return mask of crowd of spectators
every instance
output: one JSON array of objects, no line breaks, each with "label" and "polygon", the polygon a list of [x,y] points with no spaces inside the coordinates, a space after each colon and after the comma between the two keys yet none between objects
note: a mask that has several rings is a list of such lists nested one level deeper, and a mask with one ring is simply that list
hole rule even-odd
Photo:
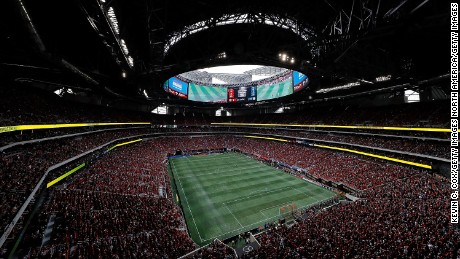
[{"label": "crowd of spectators", "polygon": [[149,116],[142,113],[123,111],[107,108],[78,104],[69,102],[51,93],[46,93],[40,90],[29,87],[25,87],[19,85],[12,87],[0,87],[0,96],[6,98],[1,98],[0,107],[0,126],[4,126],[53,123],[51,124],[66,123],[99,122],[117,122],[140,121],[149,121]]},{"label": "crowd of spectators", "polygon": [[48,208],[49,214],[56,213],[56,217],[60,219],[56,230],[50,243],[40,249],[36,249],[34,253],[47,258],[60,258],[65,254],[75,256],[111,258],[140,257],[152,257],[161,254],[169,258],[176,258],[196,248],[187,234],[184,220],[174,202],[167,171],[166,166],[163,162],[166,158],[168,139],[162,139],[153,146],[148,142],[121,148],[107,154],[87,170],[82,172],[66,186],[65,190],[60,190],[55,192]]},{"label": "crowd of spectators", "polygon": [[283,226],[276,226],[258,237],[262,247],[251,254],[247,254],[244,258],[349,258],[353,257],[365,258],[457,258],[460,254],[460,234],[455,225],[449,223],[449,194],[450,190],[448,181],[424,174],[419,174],[363,192],[364,199],[351,203],[343,204],[312,215],[298,224],[291,227]]},{"label": "crowd of spectators", "polygon": [[[217,138],[199,138],[195,137],[173,138],[166,137],[121,148],[107,154],[101,159],[97,161],[87,170],[83,171],[62,189],[55,190],[43,215],[56,215],[58,225],[54,227],[52,239],[46,246],[34,249],[31,256],[45,258],[63,258],[67,256],[73,257],[96,258],[154,257],[160,254],[168,258],[175,258],[194,250],[195,246],[187,234],[184,220],[174,202],[165,162],[167,153],[173,153],[179,149],[204,149],[221,147],[232,138],[228,138],[223,142]],[[223,254],[228,254],[226,258],[234,258],[233,250],[219,242],[213,242],[207,247],[196,252],[191,258],[219,258]],[[40,243],[35,240],[30,243]]]},{"label": "crowd of spectators", "polygon": [[60,137],[72,135],[80,135],[82,136],[90,134],[96,134],[103,131],[112,132],[127,131],[131,131],[134,133],[146,133],[155,132],[154,129],[150,128],[150,125],[140,126],[124,125],[122,126],[109,126],[87,127],[65,128],[50,129],[40,130],[33,130],[17,131],[0,134],[0,147],[6,146],[12,144],[25,141],[33,140],[37,140],[47,138]]},{"label": "crowd of spectators", "polygon": [[191,114],[172,116],[157,116],[146,113],[123,111],[100,107],[90,107],[86,105],[74,104],[67,102],[56,95],[42,92],[36,89],[18,86],[16,87],[0,87],[0,96],[9,96],[0,102],[0,125],[5,126],[27,124],[59,123],[94,122],[116,122],[139,121],[148,121],[160,124],[201,125],[207,125],[212,122],[237,122],[260,123],[303,124],[355,125],[378,126],[408,126],[431,127],[449,127],[449,116],[450,105],[436,102],[405,104],[382,107],[344,107],[340,106],[318,109],[310,109],[294,114],[263,114],[233,117],[214,117],[198,114]]},{"label": "crowd of spectators", "polygon": [[[444,102],[426,102],[420,103],[403,104],[383,107],[356,107],[340,106],[325,108],[313,108],[294,113],[272,114],[257,114],[242,116],[221,117],[209,116],[189,113],[184,116],[180,114],[173,116],[163,116],[162,123],[171,124],[174,122],[179,125],[208,125],[213,122],[259,123],[292,124],[298,124],[315,125],[319,124],[332,125],[384,126],[421,127],[435,127],[448,128],[450,121],[449,117],[450,106]],[[412,132],[403,132],[405,135]]]},{"label": "crowd of spectators", "polygon": [[[311,214],[303,221],[291,228],[280,226],[271,229],[260,237],[262,248],[247,256],[256,258],[275,257],[323,256],[328,257],[336,256],[391,257],[397,254],[416,256],[424,253],[434,256],[447,256],[458,253],[458,232],[452,230],[448,222],[446,197],[448,188],[447,182],[406,167],[375,160],[303,146],[277,142],[229,136],[214,136],[208,137],[187,136],[183,137],[165,137],[117,148],[77,175],[61,189],[55,190],[44,212],[45,219],[51,215],[56,215],[57,221],[52,239],[45,247],[32,249],[32,256],[47,258],[80,257],[103,258],[107,257],[122,258],[131,256],[146,257],[161,254],[176,258],[196,248],[188,236],[183,218],[174,202],[165,162],[167,152],[173,154],[177,150],[232,148],[264,158],[271,159],[302,168],[315,177],[342,183],[362,191],[357,194],[363,199],[354,203],[335,206],[330,209]],[[21,199],[25,198],[48,166],[118,137],[113,132],[89,137],[82,137],[65,141],[46,142],[21,149],[2,157],[0,170],[2,190],[20,194]],[[211,249],[201,251],[202,256],[217,257],[231,253],[223,247],[211,245]],[[6,207],[17,203],[12,198],[10,202],[2,200]],[[32,238],[41,239],[42,235],[36,234]],[[442,247],[441,242],[448,244]]]},{"label": "crowd of spectators", "polygon": [[[394,165],[360,158],[354,156],[300,146],[268,141],[224,136],[215,137],[176,137],[167,138],[167,144],[155,148],[172,153],[176,150],[199,149],[209,149],[226,147],[238,149],[245,152],[276,160],[291,165],[306,169],[307,172],[315,177],[342,183],[353,188],[361,190],[370,188],[412,174],[414,170]],[[49,166],[62,161],[119,137],[123,136],[127,132],[110,132],[68,140],[45,142],[26,147],[1,157],[0,161],[1,189],[9,193],[18,193],[18,199],[5,199],[1,201],[10,208],[17,208],[17,200],[24,201],[35,185]],[[90,169],[95,172],[104,171],[113,172],[109,174],[90,174],[88,181],[93,181],[92,190],[102,191],[135,190],[143,189],[143,193],[158,193],[157,186],[139,185],[136,189],[132,186],[135,181],[131,182],[125,181],[126,178],[147,182],[165,182],[167,178],[158,179],[148,175],[151,170],[157,171],[164,166],[142,156],[118,163],[111,163],[105,160],[101,160]],[[2,217],[13,216],[17,210],[4,210]],[[125,155],[123,149],[119,151],[120,157]],[[134,164],[144,164],[144,167],[135,167]],[[100,182],[104,182],[104,186],[97,186]],[[324,163],[324,161],[336,161],[333,163]],[[5,219],[3,227],[9,223]],[[122,171],[129,167],[130,171]]]},{"label": "crowd of spectators", "polygon": [[303,136],[305,138],[325,140],[332,141],[349,143],[367,146],[401,151],[421,154],[444,158],[450,158],[450,142],[446,141],[435,141],[415,139],[406,138],[400,139],[391,138],[374,136],[352,135],[338,134],[304,133]]},{"label": "crowd of spectators", "polygon": [[188,258],[194,258],[199,259],[203,258],[212,259],[219,259],[223,258],[226,259],[230,259],[237,258],[233,249],[226,245],[220,241],[216,240],[212,241],[208,246],[204,247],[192,254],[188,256],[185,257]]},{"label": "crowd of spectators", "polygon": [[241,138],[235,138],[232,147],[247,153],[255,154],[261,157],[271,159],[304,169],[311,175],[318,178],[344,184],[355,189],[362,190],[370,188],[401,178],[411,175],[417,172],[416,170],[380,161],[367,159],[353,155],[342,153],[331,152],[327,150],[318,149],[304,146],[288,144],[281,142],[251,139]]},{"label": "crowd of spectators", "polygon": [[368,135],[352,134],[333,132],[335,133],[293,130],[289,130],[280,128],[276,129],[264,128],[252,128],[248,127],[244,128],[228,128],[224,127],[218,128],[211,128],[196,127],[192,128],[180,128],[179,131],[225,131],[270,134],[303,138],[314,140],[322,140],[346,143],[385,149],[400,151],[449,159],[450,157],[450,141],[445,141],[416,138],[400,138],[376,135]]},{"label": "crowd of spectators", "polygon": [[0,215],[2,219],[0,227],[3,230],[11,221],[17,211],[46,171],[51,166],[97,147],[118,138],[145,133],[150,131],[147,129],[128,130],[103,132],[65,139],[42,142],[19,147],[8,150],[0,155],[0,190],[7,194],[0,197],[1,208]]}]

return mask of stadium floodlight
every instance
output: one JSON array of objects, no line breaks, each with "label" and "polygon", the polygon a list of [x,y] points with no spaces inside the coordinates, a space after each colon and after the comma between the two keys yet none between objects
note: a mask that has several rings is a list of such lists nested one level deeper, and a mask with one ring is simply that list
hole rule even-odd
[{"label": "stadium floodlight", "polygon": [[129,54],[129,51],[125,42],[122,38],[120,41],[120,43],[122,47],[122,49],[126,56],[127,55]]},{"label": "stadium floodlight", "polygon": [[163,115],[167,114],[168,108],[167,106],[163,104],[164,105],[160,105],[151,111],[151,113],[155,114],[159,114]]},{"label": "stadium floodlight", "polygon": [[127,46],[125,41],[122,39],[120,39],[120,44],[123,52],[125,56],[130,67],[133,67],[134,63],[134,59],[129,55],[129,50]]},{"label": "stadium floodlight", "polygon": [[127,75],[126,72],[123,71],[122,73],[122,77],[125,78],[126,78]]},{"label": "stadium floodlight", "polygon": [[368,81],[364,79],[359,80],[364,83],[373,84],[373,82]]},{"label": "stadium floodlight", "polygon": [[391,79],[391,75],[384,75],[386,76],[382,76],[376,77],[375,81],[377,82],[381,82],[390,80]]},{"label": "stadium floodlight", "polygon": [[109,7],[107,14],[112,26],[112,27],[117,35],[121,34],[120,33],[118,23],[118,21],[116,17],[115,12],[113,8],[114,7]]},{"label": "stadium floodlight", "polygon": [[226,52],[222,52],[218,54],[217,57],[217,58],[222,59],[223,59],[227,57]]},{"label": "stadium floodlight", "polygon": [[291,62],[292,64],[296,61],[295,60],[294,58],[291,58]]},{"label": "stadium floodlight", "polygon": [[55,94],[61,97],[62,97],[64,93],[64,89],[59,89],[53,92],[55,93]]},{"label": "stadium floodlight", "polygon": [[361,85],[362,84],[358,81],[359,82],[354,82],[339,86],[329,88],[321,89],[315,92],[318,93],[327,93],[333,91],[348,89],[352,87]]},{"label": "stadium floodlight", "polygon": [[128,63],[132,68],[134,64],[134,59],[130,56],[128,56],[127,61],[128,59]]}]

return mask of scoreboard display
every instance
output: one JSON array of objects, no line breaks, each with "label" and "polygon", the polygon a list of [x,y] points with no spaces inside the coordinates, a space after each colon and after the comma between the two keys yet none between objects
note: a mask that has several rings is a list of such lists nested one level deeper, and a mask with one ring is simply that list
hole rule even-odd
[{"label": "scoreboard display", "polygon": [[308,86],[310,80],[306,75],[297,71],[289,70],[281,76],[277,78],[267,80],[248,83],[247,85],[243,84],[239,85],[232,84],[226,85],[202,85],[198,83],[190,82],[186,79],[175,77],[169,78],[163,85],[163,89],[167,92],[178,97],[192,101],[212,103],[247,103],[256,102],[280,98],[294,93],[300,91]]},{"label": "scoreboard display", "polygon": [[242,86],[240,87],[229,87],[227,90],[228,102],[256,102],[257,88],[256,86]]},{"label": "scoreboard display", "polygon": [[187,99],[188,97],[188,83],[182,81],[174,77],[173,77],[168,80],[168,92],[181,98]]},{"label": "scoreboard display", "polygon": [[293,71],[293,82],[294,92],[297,92],[301,90],[306,87],[309,81],[308,77],[305,75],[299,72],[295,71]]}]

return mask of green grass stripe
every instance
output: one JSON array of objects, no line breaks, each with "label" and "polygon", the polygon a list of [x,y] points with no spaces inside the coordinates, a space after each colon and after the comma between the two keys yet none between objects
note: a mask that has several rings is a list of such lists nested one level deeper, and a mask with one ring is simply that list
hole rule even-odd
[{"label": "green grass stripe", "polygon": [[275,220],[281,217],[279,210],[281,206],[295,202],[298,208],[305,207],[336,195],[330,191],[297,178],[253,159],[245,155],[236,153],[227,153],[218,155],[196,156],[170,159],[171,168],[176,181],[179,195],[191,238],[199,245],[204,245],[210,242],[215,238],[225,239]]}]

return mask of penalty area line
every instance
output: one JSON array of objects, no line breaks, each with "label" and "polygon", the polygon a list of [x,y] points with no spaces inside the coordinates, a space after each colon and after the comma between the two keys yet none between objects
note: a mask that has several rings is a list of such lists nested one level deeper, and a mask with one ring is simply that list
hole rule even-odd
[{"label": "penalty area line", "polygon": [[241,228],[245,228],[243,226],[236,217],[230,209],[225,203],[223,203],[224,205],[230,213],[235,219],[237,221]]},{"label": "penalty area line", "polygon": [[[206,240],[203,240],[197,227],[197,225],[195,219],[194,219],[192,211],[189,204],[188,199],[186,195],[181,182],[179,178],[177,178],[181,187],[181,188],[183,195],[185,198],[190,214],[193,220],[193,222],[195,226],[197,233],[201,241],[202,242]],[[174,163],[172,163],[172,167],[174,167],[173,172],[174,174],[175,170],[176,172]]]}]

